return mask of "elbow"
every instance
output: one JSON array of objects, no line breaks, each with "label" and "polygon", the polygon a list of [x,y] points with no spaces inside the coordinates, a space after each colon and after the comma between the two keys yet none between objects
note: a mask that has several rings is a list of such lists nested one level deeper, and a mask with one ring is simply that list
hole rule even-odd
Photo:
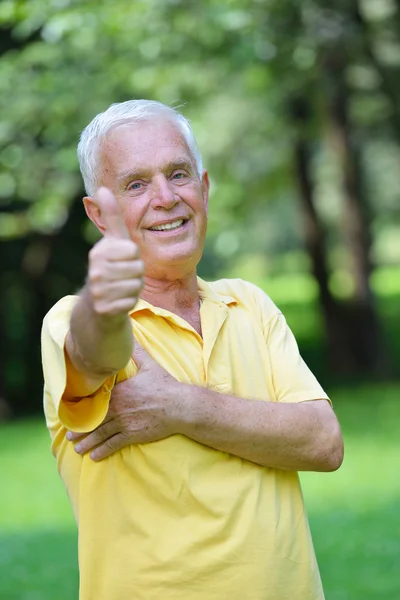
[{"label": "elbow", "polygon": [[320,458],[319,471],[326,472],[332,472],[338,470],[343,463],[344,453],[344,447],[343,438],[338,423],[334,430],[325,435],[323,443],[320,446]]},{"label": "elbow", "polygon": [[331,451],[326,461],[325,468],[322,470],[325,472],[332,472],[338,470],[341,466],[343,462],[344,454],[343,442],[341,445]]}]

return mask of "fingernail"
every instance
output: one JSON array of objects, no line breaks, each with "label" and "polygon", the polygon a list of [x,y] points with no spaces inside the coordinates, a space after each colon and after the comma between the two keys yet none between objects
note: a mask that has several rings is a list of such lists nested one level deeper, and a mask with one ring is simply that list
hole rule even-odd
[{"label": "fingernail", "polygon": [[80,453],[82,449],[81,445],[80,444],[76,444],[74,448],[77,453]]},{"label": "fingernail", "polygon": [[72,432],[68,431],[66,435],[66,437],[70,442],[72,439]]}]

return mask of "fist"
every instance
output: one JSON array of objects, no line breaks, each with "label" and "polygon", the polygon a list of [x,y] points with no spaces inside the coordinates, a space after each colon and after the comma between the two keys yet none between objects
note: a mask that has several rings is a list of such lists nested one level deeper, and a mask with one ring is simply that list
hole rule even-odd
[{"label": "fist", "polygon": [[140,259],[138,247],[131,239],[116,200],[111,191],[103,187],[96,192],[96,199],[105,231],[103,238],[93,247],[89,254],[89,260],[87,286],[91,296],[94,310],[97,314],[107,316],[116,316],[129,313],[136,305],[143,283],[144,265]]}]

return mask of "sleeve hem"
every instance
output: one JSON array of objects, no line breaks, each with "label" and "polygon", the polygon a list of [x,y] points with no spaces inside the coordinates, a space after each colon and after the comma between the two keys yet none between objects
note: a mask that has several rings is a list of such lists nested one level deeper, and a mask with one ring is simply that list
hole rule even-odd
[{"label": "sleeve hem", "polygon": [[62,397],[58,408],[58,417],[61,423],[68,429],[78,433],[83,433],[92,431],[102,423],[107,413],[108,409],[111,392],[117,376],[112,376],[106,380],[98,390],[91,395],[82,398],[78,400],[64,400]]},{"label": "sleeve hem", "polygon": [[52,423],[60,422],[66,428],[78,432],[84,432],[93,430],[103,421],[107,413],[111,392],[117,376],[111,376],[103,382],[96,391],[81,397],[75,394],[80,389],[74,389],[74,397],[69,396],[67,392],[67,363],[64,349],[66,336],[69,330],[70,316],[76,301],[76,297],[69,296],[62,299],[51,309],[44,319],[42,331],[42,358],[46,392],[44,406],[47,420]]},{"label": "sleeve hem", "polygon": [[332,407],[332,403],[329,397],[321,391],[319,392],[315,391],[307,392],[301,391],[303,392],[293,393],[288,395],[281,399],[277,402],[284,403],[298,403],[310,401],[323,400],[327,400]]}]

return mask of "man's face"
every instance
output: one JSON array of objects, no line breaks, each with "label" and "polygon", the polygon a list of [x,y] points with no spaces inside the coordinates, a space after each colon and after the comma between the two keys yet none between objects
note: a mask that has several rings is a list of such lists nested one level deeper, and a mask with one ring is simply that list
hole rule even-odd
[{"label": "man's face", "polygon": [[196,170],[194,160],[181,133],[173,124],[160,118],[149,121],[124,124],[116,127],[109,132],[102,146],[102,184],[111,189],[116,198],[133,241],[138,244],[147,275],[153,277],[185,276],[194,270],[202,254],[206,230],[209,181],[206,171],[200,181]]}]

